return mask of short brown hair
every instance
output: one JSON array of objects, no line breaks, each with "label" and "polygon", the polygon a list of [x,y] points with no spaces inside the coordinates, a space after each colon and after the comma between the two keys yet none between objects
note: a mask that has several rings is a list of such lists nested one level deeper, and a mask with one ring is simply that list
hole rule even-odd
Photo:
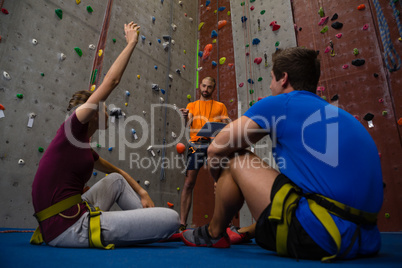
[{"label": "short brown hair", "polygon": [[93,92],[86,90],[83,90],[75,92],[69,102],[69,107],[68,105],[67,111],[69,111],[75,107],[79,105],[84,104],[89,98],[92,94]]},{"label": "short brown hair", "polygon": [[285,72],[288,74],[289,82],[292,87],[296,90],[306,90],[315,94],[320,76],[320,62],[317,56],[317,52],[310,49],[298,47],[292,47],[294,48],[279,49],[274,53],[272,55],[273,67],[272,69],[275,76],[276,80],[280,80]]},{"label": "short brown hair", "polygon": [[214,87],[215,89],[216,83],[216,82],[214,78],[209,76],[206,77],[202,79],[202,80],[206,79],[214,83],[213,89]]}]

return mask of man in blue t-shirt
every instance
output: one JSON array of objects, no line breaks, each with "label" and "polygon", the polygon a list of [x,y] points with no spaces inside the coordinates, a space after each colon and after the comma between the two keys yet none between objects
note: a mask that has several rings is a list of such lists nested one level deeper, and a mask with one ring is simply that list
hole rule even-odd
[{"label": "man in blue t-shirt", "polygon": [[[359,255],[372,255],[380,250],[380,234],[376,224],[376,216],[380,209],[383,201],[382,173],[377,148],[369,133],[354,117],[345,111],[328,103],[315,94],[320,75],[320,64],[315,51],[303,48],[291,48],[283,50],[278,50],[273,55],[273,62],[271,86],[272,96],[265,98],[254,105],[241,117],[224,128],[208,149],[208,167],[217,184],[215,210],[211,224],[183,233],[183,241],[189,246],[230,247],[225,229],[234,215],[246,201],[253,216],[257,221],[255,229],[256,242],[262,247],[277,252],[281,255],[297,258],[316,259],[353,258]],[[262,159],[245,149],[267,135],[272,139],[272,151],[279,168],[279,172],[265,163]],[[295,193],[294,206],[289,205],[290,194],[282,197],[282,192],[290,185]],[[278,208],[285,208],[280,220],[274,220]],[[282,224],[287,215],[288,224]]]}]

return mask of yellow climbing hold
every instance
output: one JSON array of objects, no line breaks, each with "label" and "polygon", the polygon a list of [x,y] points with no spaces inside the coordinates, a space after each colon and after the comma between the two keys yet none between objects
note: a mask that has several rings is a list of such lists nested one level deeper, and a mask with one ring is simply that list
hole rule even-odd
[{"label": "yellow climbing hold", "polygon": [[128,103],[125,103],[126,108],[128,105]]},{"label": "yellow climbing hold", "polygon": [[203,27],[205,23],[203,22],[201,22],[198,27],[198,31],[200,31],[202,27]]},{"label": "yellow climbing hold", "polygon": [[137,79],[140,79],[140,75],[137,75]]},{"label": "yellow climbing hold", "polygon": [[183,50],[183,53],[186,54],[186,50]]},{"label": "yellow climbing hold", "polygon": [[229,17],[231,15],[231,11],[228,11],[227,14]]},{"label": "yellow climbing hold", "polygon": [[96,87],[97,86],[93,85],[91,87],[91,91],[94,91]]},{"label": "yellow climbing hold", "polygon": [[81,3],[81,0],[76,0],[76,3],[77,5]]},{"label": "yellow climbing hold", "polygon": [[214,43],[214,45],[217,41],[217,39],[213,39],[212,43]]},{"label": "yellow climbing hold", "polygon": [[226,59],[227,58],[223,57],[221,58],[220,58],[219,62],[221,65],[225,63]]},{"label": "yellow climbing hold", "polygon": [[399,37],[398,40],[402,42],[402,37]]},{"label": "yellow climbing hold", "polygon": [[98,55],[100,58],[103,54],[103,50],[101,48],[98,53]]}]

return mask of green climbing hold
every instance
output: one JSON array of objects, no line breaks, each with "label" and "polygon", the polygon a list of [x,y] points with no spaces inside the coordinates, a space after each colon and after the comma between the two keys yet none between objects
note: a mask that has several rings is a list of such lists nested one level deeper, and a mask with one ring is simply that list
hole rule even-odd
[{"label": "green climbing hold", "polygon": [[382,111],[382,115],[384,116],[388,114],[388,112],[386,111]]},{"label": "green climbing hold", "polygon": [[83,53],[82,54],[82,50],[78,47],[75,47],[74,49],[80,57],[81,57]]},{"label": "green climbing hold", "polygon": [[226,59],[226,57],[221,57],[223,58],[220,58],[219,62],[221,65],[225,63]]},{"label": "green climbing hold", "polygon": [[42,153],[43,151],[44,153],[44,148],[43,147],[39,147],[38,150],[38,151]]},{"label": "green climbing hold", "polygon": [[253,91],[255,90],[251,89],[249,90],[250,94],[253,94],[255,92]]},{"label": "green climbing hold", "polygon": [[255,100],[251,101],[250,100],[249,106],[252,106],[255,102]]},{"label": "green climbing hold", "polygon": [[322,96],[322,99],[326,100],[327,99],[326,96]]},{"label": "green climbing hold", "polygon": [[255,0],[250,0],[250,4],[251,3],[255,2]]},{"label": "green climbing hold", "polygon": [[328,26],[326,26],[319,32],[322,33],[326,33],[328,30]]},{"label": "green climbing hold", "polygon": [[89,13],[92,13],[93,11],[93,10],[91,6],[87,6],[87,8],[86,8]]},{"label": "green climbing hold", "polygon": [[46,75],[43,73],[41,73],[41,76],[44,77]]},{"label": "green climbing hold", "polygon": [[228,11],[227,14],[229,17],[231,15],[231,11]]},{"label": "green climbing hold", "polygon": [[191,95],[189,93],[187,96],[188,101],[189,100],[191,99]]},{"label": "green climbing hold", "polygon": [[245,2],[241,2],[241,6],[244,6],[245,4]]},{"label": "green climbing hold", "polygon": [[203,27],[205,23],[203,22],[201,22],[198,27],[198,31],[200,31],[202,27]]},{"label": "green climbing hold", "polygon": [[57,16],[61,19],[62,19],[63,13],[61,9],[56,9],[55,12]]},{"label": "green climbing hold", "polygon": [[319,17],[324,17],[325,15],[324,11],[322,7],[321,6],[318,12],[318,14],[321,16]]},{"label": "green climbing hold", "polygon": [[116,43],[116,39],[114,38],[112,39],[113,43]]},{"label": "green climbing hold", "polygon": [[22,99],[23,98],[23,94],[17,94],[17,96],[16,94],[17,98]]},{"label": "green climbing hold", "polygon": [[249,44],[246,44],[246,47],[249,47]]},{"label": "green climbing hold", "polygon": [[265,12],[267,11],[263,10],[259,13],[262,15],[266,13]]},{"label": "green climbing hold", "polygon": [[359,54],[359,50],[356,48],[353,49],[353,54],[357,56]]},{"label": "green climbing hold", "polygon": [[275,44],[276,47],[278,47],[280,43],[278,40]]},{"label": "green climbing hold", "polygon": [[101,145],[99,144],[97,144],[97,148],[101,148]]},{"label": "green climbing hold", "polygon": [[261,78],[260,76],[258,79],[259,82],[263,80],[262,76]]},{"label": "green climbing hold", "polygon": [[232,98],[230,101],[231,103],[235,101],[233,100]]}]

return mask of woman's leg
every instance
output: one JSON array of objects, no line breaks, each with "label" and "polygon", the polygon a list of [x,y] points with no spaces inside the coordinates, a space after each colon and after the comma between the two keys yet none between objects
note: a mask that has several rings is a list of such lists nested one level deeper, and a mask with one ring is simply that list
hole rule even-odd
[{"label": "woman's leg", "polygon": [[134,191],[127,182],[120,174],[116,173],[112,173],[102,179],[93,186],[86,192],[82,195],[82,199],[101,209],[103,211],[109,211],[113,204],[117,203],[122,210],[129,210],[133,209],[142,208],[140,197]]},{"label": "woman's leg", "polygon": [[176,232],[180,225],[179,216],[177,212],[171,209],[157,207],[155,208],[147,208],[131,210],[102,212],[101,217],[101,222],[102,238],[105,244],[114,244],[117,246],[128,246],[137,244],[157,242],[158,241],[169,238],[172,234]]}]

